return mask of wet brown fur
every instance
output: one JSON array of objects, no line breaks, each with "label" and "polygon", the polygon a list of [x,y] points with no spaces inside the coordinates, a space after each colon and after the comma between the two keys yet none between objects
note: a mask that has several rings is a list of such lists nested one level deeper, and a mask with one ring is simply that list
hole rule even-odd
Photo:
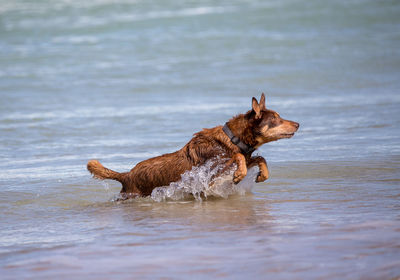
[{"label": "wet brown fur", "polygon": [[[94,177],[100,179],[113,179],[122,183],[121,194],[126,197],[150,195],[153,189],[160,186],[166,186],[179,180],[184,172],[192,169],[192,167],[202,165],[208,160],[218,156],[218,160],[225,164],[228,169],[234,162],[237,166],[233,180],[237,184],[247,175],[247,169],[254,166],[258,166],[260,171],[256,181],[261,182],[269,178],[269,174],[266,161],[262,156],[253,157],[249,154],[243,154],[237,145],[232,143],[228,136],[224,133],[221,125],[210,129],[204,129],[196,134],[183,148],[175,152],[148,159],[141,162],[128,172],[120,173],[104,167],[96,160],[88,161],[87,168]],[[279,114],[266,108],[264,94],[262,94],[259,104],[253,96],[252,103],[252,110],[234,117],[228,122],[228,126],[234,134],[243,142],[256,148],[266,143],[284,138],[290,138],[298,130],[298,123],[280,118]]]}]

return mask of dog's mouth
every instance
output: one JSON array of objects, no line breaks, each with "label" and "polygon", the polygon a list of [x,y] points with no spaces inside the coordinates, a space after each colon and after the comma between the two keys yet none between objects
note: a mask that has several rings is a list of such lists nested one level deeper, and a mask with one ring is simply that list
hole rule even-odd
[{"label": "dog's mouth", "polygon": [[280,137],[283,138],[290,138],[295,135],[293,134],[295,133],[284,133],[286,134],[281,134]]}]

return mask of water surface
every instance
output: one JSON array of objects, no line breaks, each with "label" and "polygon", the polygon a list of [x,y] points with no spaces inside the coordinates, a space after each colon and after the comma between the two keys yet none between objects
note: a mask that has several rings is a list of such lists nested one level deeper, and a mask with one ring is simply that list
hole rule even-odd
[{"label": "water surface", "polygon": [[[3,279],[32,279],[77,278],[94,279],[221,278],[244,279],[397,279],[400,275],[400,130],[400,4],[395,1],[200,1],[117,1],[98,0],[85,3],[78,1],[0,1],[0,228],[0,271]],[[112,181],[102,182],[91,178],[85,166],[88,159],[97,158],[106,166],[119,171],[126,171],[142,160],[179,149],[200,129],[223,124],[234,115],[249,110],[252,96],[259,97],[263,90],[266,94],[268,107],[301,124],[299,132],[291,139],[267,144],[257,151],[268,160],[271,177],[266,183],[253,184],[248,177],[245,185],[228,198],[214,197],[200,200],[186,199],[160,201],[146,198],[120,203],[112,202],[121,185]]]}]

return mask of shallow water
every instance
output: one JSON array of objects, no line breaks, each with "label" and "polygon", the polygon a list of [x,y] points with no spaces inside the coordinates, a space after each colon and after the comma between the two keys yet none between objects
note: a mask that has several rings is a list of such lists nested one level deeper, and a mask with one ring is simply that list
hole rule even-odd
[{"label": "shallow water", "polygon": [[[397,279],[400,275],[400,91],[400,4],[395,1],[207,1],[88,1],[0,1],[0,259],[1,279],[27,278],[42,279],[66,278],[105,279],[203,278],[302,279]],[[96,158],[109,168],[125,172],[143,159],[179,149],[200,129],[222,124],[234,115],[249,110],[252,96],[259,97],[263,90],[267,95],[267,106],[281,113],[283,117],[300,122],[301,128],[293,138],[265,145],[257,151],[267,159],[272,177],[264,183],[252,184],[251,176],[229,196],[230,188],[223,188],[221,193],[201,199],[169,197],[162,192],[150,197],[119,203],[113,201],[121,188],[117,182],[92,180],[85,166],[89,159]],[[178,183],[190,191],[199,189],[188,179]]]}]

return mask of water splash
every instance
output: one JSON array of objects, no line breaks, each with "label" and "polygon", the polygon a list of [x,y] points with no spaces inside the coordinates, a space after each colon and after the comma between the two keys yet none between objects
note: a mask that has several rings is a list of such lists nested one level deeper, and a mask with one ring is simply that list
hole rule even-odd
[{"label": "water splash", "polygon": [[190,171],[186,171],[181,177],[181,180],[172,183],[168,186],[160,187],[155,188],[150,197],[155,201],[159,202],[167,200],[182,200],[194,197],[196,200],[201,201],[205,198],[213,196],[226,198],[233,194],[240,194],[242,195],[251,190],[254,185],[255,179],[258,173],[257,168],[252,168],[248,170],[248,174],[240,183],[236,184],[233,183],[233,175],[236,169],[235,165],[216,178],[213,177],[226,166],[222,164],[216,164],[216,160],[209,160],[204,165],[193,167]]}]

